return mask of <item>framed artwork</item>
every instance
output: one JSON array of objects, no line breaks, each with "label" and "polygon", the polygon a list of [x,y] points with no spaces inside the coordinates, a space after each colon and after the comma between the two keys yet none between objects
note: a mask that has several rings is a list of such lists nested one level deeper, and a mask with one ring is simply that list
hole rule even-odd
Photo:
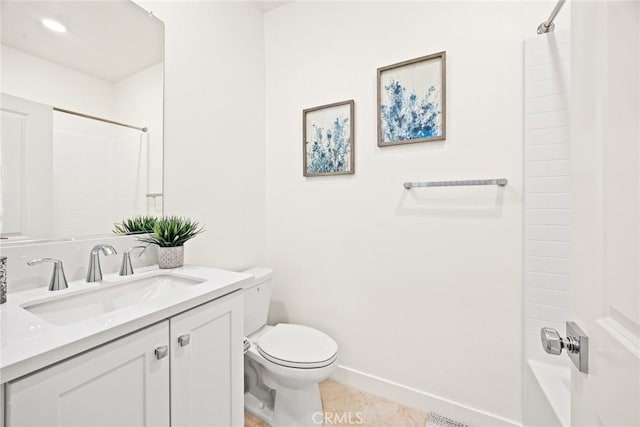
[{"label": "framed artwork", "polygon": [[303,173],[304,177],[350,174],[354,174],[354,100],[339,102],[303,110]]},{"label": "framed artwork", "polygon": [[446,139],[446,53],[445,51],[379,68],[377,72],[377,100],[378,146],[382,147],[403,144],[434,141]]}]

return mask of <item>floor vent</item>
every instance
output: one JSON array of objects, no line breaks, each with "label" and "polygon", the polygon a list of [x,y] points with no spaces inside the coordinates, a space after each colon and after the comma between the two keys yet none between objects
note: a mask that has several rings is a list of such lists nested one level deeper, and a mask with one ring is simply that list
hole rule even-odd
[{"label": "floor vent", "polygon": [[426,419],[425,427],[470,427],[465,424],[459,422],[433,412],[429,412]]}]

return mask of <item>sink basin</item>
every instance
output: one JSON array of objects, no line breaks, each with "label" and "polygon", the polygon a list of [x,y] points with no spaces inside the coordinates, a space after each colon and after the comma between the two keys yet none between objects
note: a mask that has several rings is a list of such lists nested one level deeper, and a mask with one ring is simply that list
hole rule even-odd
[{"label": "sink basin", "polygon": [[63,296],[51,298],[45,301],[39,301],[22,305],[22,308],[55,325],[67,325],[138,304],[155,300],[169,295],[178,293],[191,286],[204,282],[204,280],[165,273],[124,282],[108,284],[102,283],[93,288]]}]

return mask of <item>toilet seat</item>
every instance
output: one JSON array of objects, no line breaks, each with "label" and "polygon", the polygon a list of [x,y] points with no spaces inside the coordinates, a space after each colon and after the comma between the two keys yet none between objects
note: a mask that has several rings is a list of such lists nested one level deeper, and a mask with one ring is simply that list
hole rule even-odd
[{"label": "toilet seat", "polygon": [[330,337],[322,332],[306,326],[290,324],[278,324],[258,338],[257,349],[260,355],[270,362],[286,367],[308,369],[325,367],[333,363],[337,358],[338,347],[336,342]]}]

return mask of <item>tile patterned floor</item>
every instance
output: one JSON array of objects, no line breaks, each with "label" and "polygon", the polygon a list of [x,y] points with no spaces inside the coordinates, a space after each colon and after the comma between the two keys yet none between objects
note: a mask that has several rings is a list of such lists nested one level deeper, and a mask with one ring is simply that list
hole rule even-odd
[{"label": "tile patterned floor", "polygon": [[[325,427],[340,427],[353,426],[376,427],[423,427],[428,413],[405,407],[399,404],[364,392],[331,380],[327,380],[320,384],[321,393],[325,415]],[[266,423],[249,414],[245,414],[245,427],[267,427]],[[347,422],[350,414],[351,422]]]}]

